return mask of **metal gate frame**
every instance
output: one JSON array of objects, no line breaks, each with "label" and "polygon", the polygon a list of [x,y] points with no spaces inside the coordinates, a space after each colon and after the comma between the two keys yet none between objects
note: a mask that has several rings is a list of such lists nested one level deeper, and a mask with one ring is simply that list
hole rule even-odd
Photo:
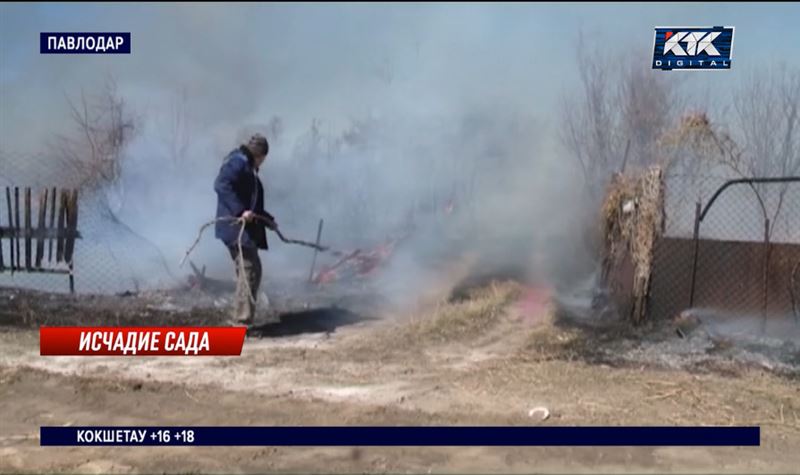
[{"label": "metal gate frame", "polygon": [[[699,250],[701,224],[718,197],[727,189],[732,186],[745,184],[750,185],[765,183],[800,183],[800,176],[778,177],[744,178],[728,180],[716,190],[704,207],[697,201],[696,207],[693,236],[693,252],[690,293],[689,298],[689,308],[693,308],[695,301],[696,280]],[[764,216],[764,246],[762,290],[763,297],[762,308],[762,317],[766,319],[768,299],[768,289],[770,234],[770,217]],[[795,299],[794,291],[790,287],[791,297]],[[754,188],[757,199],[762,200]]]}]

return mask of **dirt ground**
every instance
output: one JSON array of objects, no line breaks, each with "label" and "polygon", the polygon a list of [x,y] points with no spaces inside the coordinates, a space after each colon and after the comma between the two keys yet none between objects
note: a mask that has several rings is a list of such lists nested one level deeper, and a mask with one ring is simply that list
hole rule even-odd
[{"label": "dirt ground", "polygon": [[[346,308],[322,302],[280,315],[281,321],[250,330],[241,357],[39,357],[37,325],[87,323],[214,324],[224,317],[223,311],[169,308],[141,296],[78,299],[6,290],[0,296],[0,472],[133,473],[306,472],[435,473],[626,472],[645,473],[666,472],[797,473],[800,462],[800,385],[796,376],[780,374],[758,365],[695,365],[684,369],[626,359],[601,358],[598,349],[636,340],[620,328],[588,328],[556,319],[547,292],[506,282],[450,293],[402,314],[368,314],[369,306]],[[45,425],[537,425],[761,425],[762,445],[756,448],[590,447],[581,448],[457,447],[339,448],[213,447],[39,447],[38,429]],[[530,408],[546,406],[551,416],[544,421],[529,416]]]}]

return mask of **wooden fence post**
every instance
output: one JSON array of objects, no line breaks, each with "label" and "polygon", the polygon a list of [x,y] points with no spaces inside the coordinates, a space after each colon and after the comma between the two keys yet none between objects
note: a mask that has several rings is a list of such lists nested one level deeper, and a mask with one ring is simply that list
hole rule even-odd
[{"label": "wooden fence post", "polygon": [[19,207],[19,188],[15,186],[14,190],[15,218],[15,236],[16,258],[17,258],[16,265],[18,269],[21,268],[21,255],[19,239],[19,231],[21,228],[20,222]]},{"label": "wooden fence post", "polygon": [[[50,214],[50,222],[49,227],[51,231],[55,228],[56,199],[57,191],[54,186],[51,191],[51,195]],[[48,262],[52,262],[53,246],[53,239],[52,234],[48,239]]]},{"label": "wooden fence post", "polygon": [[67,190],[61,190],[60,197],[59,213],[58,214],[56,253],[56,262],[58,263],[63,261],[64,253],[66,216],[67,206]]},{"label": "wooden fence post", "polygon": [[46,231],[45,226],[45,222],[47,207],[48,190],[46,188],[39,194],[39,201],[37,229],[38,237],[37,235],[36,258],[35,264],[37,268],[41,268],[41,263],[44,252],[44,234]]},{"label": "wooden fence post", "polygon": [[14,237],[13,231],[14,229],[13,216],[12,212],[11,195],[10,187],[6,187],[7,216],[9,228],[12,232],[11,238],[9,239],[10,257],[10,264],[11,274],[13,275],[15,268],[15,260]]},{"label": "wooden fence post", "polygon": [[32,224],[31,213],[32,212],[31,205],[31,187],[26,187],[24,191],[25,209],[24,209],[25,257],[25,266],[26,270],[30,271],[32,267],[31,224]]}]

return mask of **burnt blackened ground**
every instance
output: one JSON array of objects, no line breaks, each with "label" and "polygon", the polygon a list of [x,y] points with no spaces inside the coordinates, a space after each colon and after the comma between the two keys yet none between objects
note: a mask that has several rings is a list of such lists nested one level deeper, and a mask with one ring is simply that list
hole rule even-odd
[{"label": "burnt blackened ground", "polygon": [[693,372],[711,372],[735,376],[750,369],[763,370],[794,379],[800,378],[800,324],[790,318],[772,318],[765,325],[760,318],[703,314],[694,325],[687,326],[676,321],[658,320],[635,326],[618,318],[611,312],[592,310],[589,298],[577,302],[574,298],[557,299],[553,330],[562,334],[557,338],[534,335],[534,345],[551,349],[552,353],[565,358],[578,359],[591,363],[622,367],[644,367],[687,370]]},{"label": "burnt blackened ground", "polygon": [[[129,292],[113,295],[75,295],[0,287],[0,327],[23,328],[33,329],[43,326],[226,326],[233,297],[230,292],[198,289],[186,286],[167,290],[144,292]],[[367,293],[368,289],[352,286],[345,289],[329,286],[322,288],[313,287],[304,283],[274,284],[266,286],[270,295],[259,303],[260,314],[259,323],[247,332],[250,337],[278,337],[312,333],[332,333],[339,327],[356,323],[373,318],[379,301]]]},{"label": "burnt blackened ground", "polygon": [[226,314],[210,306],[181,307],[174,303],[168,293],[155,293],[144,295],[79,295],[59,294],[17,289],[0,288],[0,325],[27,328],[35,328],[42,325],[59,326],[135,326],[152,325],[175,326],[207,326],[223,324]]},{"label": "burnt blackened ground", "polygon": [[[734,323],[729,319],[713,319],[704,315],[697,326],[680,332],[672,321],[650,322],[641,326],[633,326],[614,317],[612,312],[591,310],[591,298],[560,297],[555,298],[553,325],[546,331],[532,331],[529,347],[532,354],[547,359],[584,361],[590,364],[620,367],[646,367],[737,375],[752,368],[794,378],[800,377],[800,324],[794,321],[771,321],[764,333],[757,318]],[[198,289],[186,286],[169,290],[111,295],[80,295],[58,294],[18,289],[0,288],[0,327],[35,329],[42,325],[57,326],[207,326],[226,325],[231,301],[231,292]],[[273,338],[312,334],[330,334],[341,328],[377,319],[385,303],[367,283],[335,283],[323,286],[312,285],[305,282],[267,282],[263,287],[269,294],[269,305],[261,304],[262,314],[258,324],[247,331],[250,338]],[[468,289],[486,284],[469,280],[453,288],[448,299],[451,304],[468,298]]]},{"label": "burnt blackened ground", "polygon": [[375,318],[357,314],[347,309],[332,307],[286,312],[279,315],[279,320],[275,322],[270,322],[263,325],[253,327],[248,330],[248,336],[257,338],[293,336],[312,333],[334,333],[337,328],[370,320]]}]

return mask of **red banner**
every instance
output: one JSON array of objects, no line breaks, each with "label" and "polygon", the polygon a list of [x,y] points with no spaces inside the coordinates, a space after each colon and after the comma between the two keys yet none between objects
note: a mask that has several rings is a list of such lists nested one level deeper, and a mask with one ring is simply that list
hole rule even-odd
[{"label": "red banner", "polygon": [[40,327],[40,355],[45,356],[63,355],[76,356],[206,356],[210,355],[225,356],[239,356],[241,352],[247,327],[239,327]]}]

